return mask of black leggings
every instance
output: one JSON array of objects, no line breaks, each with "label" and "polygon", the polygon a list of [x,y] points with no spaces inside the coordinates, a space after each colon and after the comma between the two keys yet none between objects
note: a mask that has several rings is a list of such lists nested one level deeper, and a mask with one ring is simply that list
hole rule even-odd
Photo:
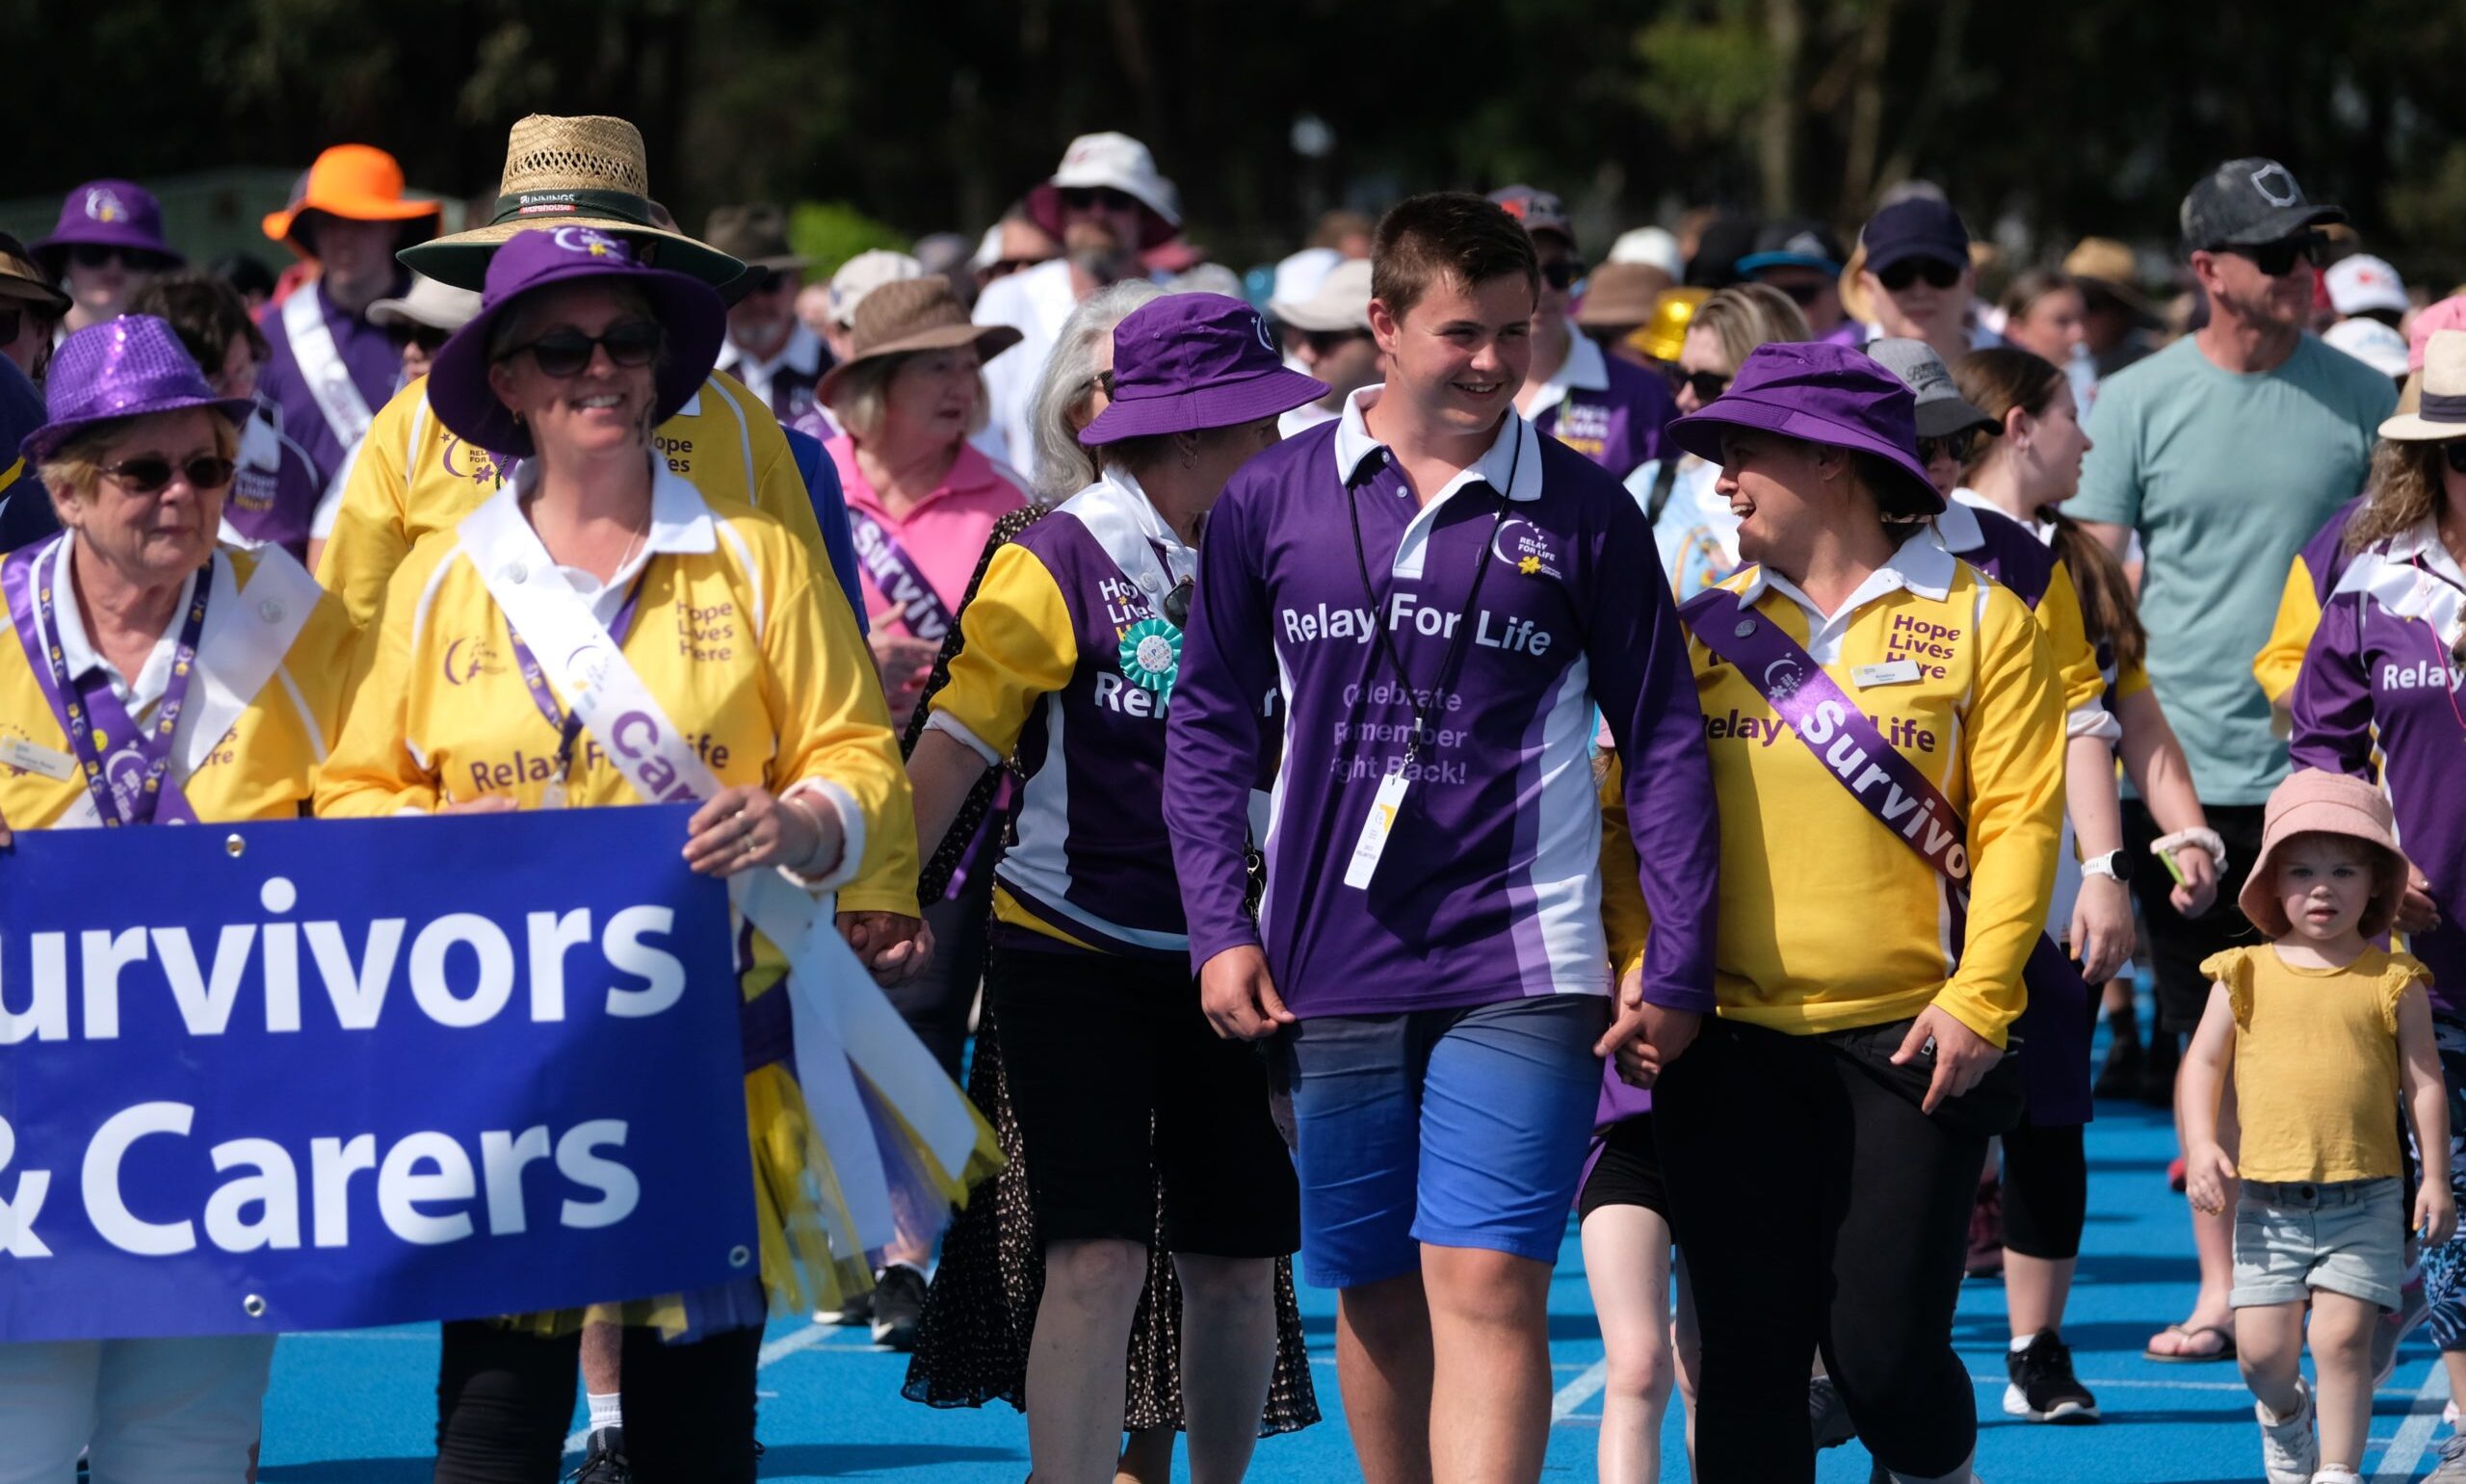
[{"label": "black leggings", "polygon": [[1803,1419],[1810,1360],[1819,1350],[1865,1445],[1886,1468],[1926,1479],[1954,1471],[1974,1453],[1976,1419],[1972,1382],[1951,1341],[1972,1208],[1988,1134],[1974,1125],[1986,1086],[1926,1116],[1915,1104],[1920,1067],[1900,1078],[1876,1064],[1896,1047],[1908,1023],[1846,1035],[1799,1036],[1709,1019],[1697,1040],[1660,1079],[1653,1107],[1676,1237],[1686,1259],[1702,1341],[1696,1418],[1696,1477],[1710,1484],[1809,1484],[1816,1474],[1813,1442]]},{"label": "black leggings", "polygon": [[2087,1178],[2084,1127],[2075,1125],[2040,1129],[2026,1123],[2003,1135],[2002,1204],[2006,1249],[2024,1256],[2052,1262],[2077,1258],[2086,1222]]},{"label": "black leggings", "polygon": [[[550,1339],[514,1332],[483,1320],[445,1323],[439,1377],[436,1484],[551,1484],[563,1476],[563,1451],[575,1405],[580,1335]],[[754,1393],[761,1331],[749,1327],[688,1344],[665,1344],[653,1328],[627,1327],[621,1355],[625,1446],[635,1478],[644,1484],[748,1484],[755,1478]]]}]

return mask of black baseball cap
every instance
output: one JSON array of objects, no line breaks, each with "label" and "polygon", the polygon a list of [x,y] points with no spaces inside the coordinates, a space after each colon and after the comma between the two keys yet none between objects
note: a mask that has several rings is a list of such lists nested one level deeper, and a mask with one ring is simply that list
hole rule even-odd
[{"label": "black baseball cap", "polygon": [[2347,221],[2347,214],[2337,205],[2311,203],[2287,167],[2266,157],[2244,157],[2223,163],[2194,186],[2181,206],[2181,227],[2187,247],[2194,250],[2262,246],[2286,240],[2314,225]]},{"label": "black baseball cap", "polygon": [[1910,196],[1882,207],[1868,221],[1861,234],[1866,270],[1879,274],[1899,263],[1914,259],[1937,261],[1958,268],[1968,268],[1970,235],[1956,211],[1946,201],[1926,196]]},{"label": "black baseball cap", "polygon": [[1750,276],[1771,268],[1794,267],[1838,274],[1847,258],[1835,235],[1822,223],[1806,219],[1786,219],[1766,224],[1756,235],[1753,252],[1737,260],[1736,271]]}]

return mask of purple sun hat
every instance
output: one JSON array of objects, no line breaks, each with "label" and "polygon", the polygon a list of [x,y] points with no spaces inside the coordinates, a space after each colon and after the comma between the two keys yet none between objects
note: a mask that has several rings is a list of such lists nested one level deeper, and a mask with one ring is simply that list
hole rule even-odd
[{"label": "purple sun hat", "polygon": [[85,246],[118,248],[126,252],[148,254],[160,260],[165,268],[179,268],[186,260],[164,240],[159,203],[154,195],[131,181],[105,178],[78,186],[65,197],[53,234],[31,245],[29,250],[39,264],[57,279],[70,248]]},{"label": "purple sun hat", "polygon": [[1757,347],[1741,366],[1726,392],[1706,406],[1668,425],[1669,435],[1686,451],[1716,464],[1721,463],[1720,433],[1725,427],[1740,427],[1876,456],[1905,477],[1905,490],[1928,512],[1940,512],[1946,504],[1916,458],[1915,396],[1906,384],[1864,352],[1834,344],[1777,342]]},{"label": "purple sun hat", "polygon": [[168,322],[152,316],[129,315],[72,333],[59,347],[50,364],[46,385],[46,422],[24,437],[19,450],[28,464],[39,466],[78,432],[95,424],[151,414],[208,407],[244,426],[254,404],[249,399],[218,397]]},{"label": "purple sun hat", "polygon": [[1224,295],[1202,293],[1168,294],[1137,308],[1115,326],[1113,382],[1110,405],[1078,435],[1082,445],[1097,446],[1128,438],[1235,426],[1273,416],[1318,400],[1329,391],[1325,383],[1287,368],[1262,317],[1246,303]]},{"label": "purple sun hat", "polygon": [[488,345],[504,316],[526,295],[559,284],[593,280],[632,286],[646,297],[668,339],[655,372],[655,422],[667,422],[708,379],[724,337],[727,312],[719,294],[696,277],[639,264],[626,241],[593,227],[568,226],[517,233],[495,250],[486,270],[482,309],[437,351],[428,379],[428,398],[440,422],[462,439],[494,453],[529,456],[537,453],[529,431],[500,401],[489,381]]}]

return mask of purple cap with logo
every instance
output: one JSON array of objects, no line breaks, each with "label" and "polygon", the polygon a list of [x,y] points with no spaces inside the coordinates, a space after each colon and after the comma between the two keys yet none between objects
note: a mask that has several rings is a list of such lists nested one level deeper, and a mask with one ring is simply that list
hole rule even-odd
[{"label": "purple cap with logo", "polygon": [[520,232],[496,248],[486,270],[482,309],[439,349],[428,378],[428,397],[441,423],[464,440],[490,452],[529,456],[537,453],[529,431],[498,397],[489,380],[488,347],[502,318],[523,296],[562,283],[594,279],[626,285],[644,295],[667,338],[655,374],[655,423],[667,421],[693,397],[710,376],[725,332],[726,309],[718,293],[698,278],[640,264],[627,241],[596,228],[577,225]]},{"label": "purple cap with logo", "polygon": [[1720,438],[1724,428],[1741,427],[1876,456],[1904,477],[1904,490],[1925,511],[1941,512],[1945,503],[1915,456],[1915,396],[1907,384],[1863,352],[1834,344],[1775,342],[1757,347],[1742,364],[1727,392],[1698,411],[1671,422],[1667,433],[1685,450],[1718,465],[1722,460]]},{"label": "purple cap with logo", "polygon": [[30,251],[46,271],[58,277],[69,248],[82,246],[118,248],[129,253],[151,255],[165,268],[178,268],[186,260],[164,241],[159,202],[149,192],[126,180],[105,179],[89,182],[72,190],[64,200],[54,233],[31,245]]},{"label": "purple cap with logo", "polygon": [[1279,414],[1318,400],[1328,392],[1326,384],[1287,368],[1261,315],[1241,300],[1211,293],[1181,293],[1153,299],[1126,316],[1115,328],[1115,363],[1110,405],[1078,436],[1083,445],[1097,446],[1133,437],[1238,426]]},{"label": "purple cap with logo", "polygon": [[46,422],[23,438],[19,450],[29,464],[39,465],[80,430],[101,422],[203,407],[219,412],[237,424],[246,424],[254,404],[248,398],[219,398],[168,322],[152,316],[129,315],[72,333],[60,346],[50,363],[46,385]]}]

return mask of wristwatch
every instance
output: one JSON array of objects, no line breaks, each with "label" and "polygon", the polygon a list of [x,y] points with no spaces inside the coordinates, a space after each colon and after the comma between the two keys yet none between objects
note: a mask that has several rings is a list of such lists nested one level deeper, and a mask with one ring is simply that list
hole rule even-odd
[{"label": "wristwatch", "polygon": [[2103,877],[2122,883],[2126,880],[2124,873],[2127,857],[2125,851],[2119,848],[2104,854],[2088,857],[2082,862],[2081,870],[2084,877]]}]

